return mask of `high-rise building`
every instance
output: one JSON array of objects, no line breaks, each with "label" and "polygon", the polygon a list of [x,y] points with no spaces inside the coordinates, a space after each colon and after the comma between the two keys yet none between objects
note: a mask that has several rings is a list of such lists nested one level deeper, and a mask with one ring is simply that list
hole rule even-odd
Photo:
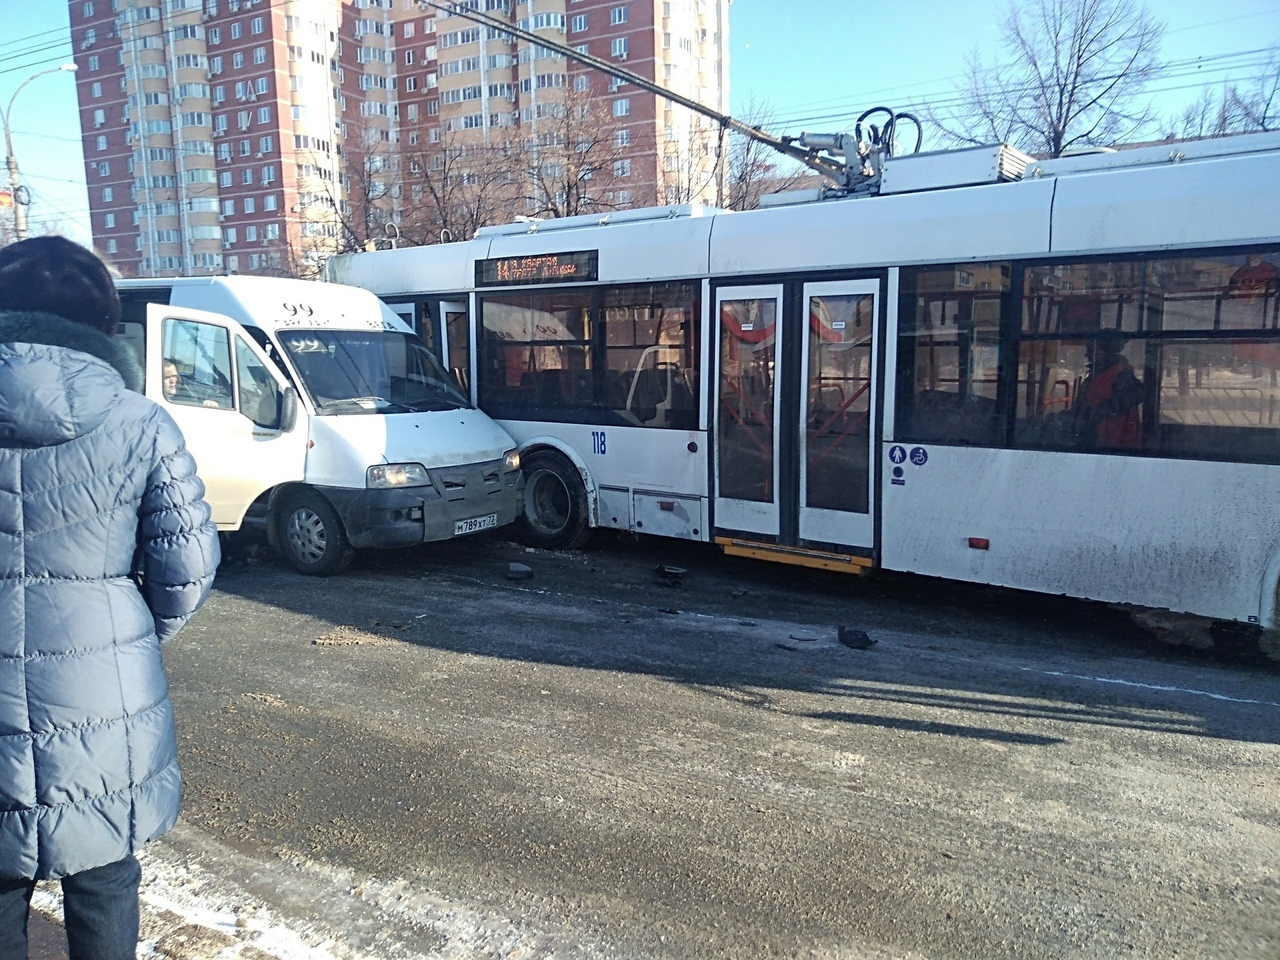
[{"label": "high-rise building", "polygon": [[[312,273],[326,254],[403,234],[420,243],[522,213],[543,216],[717,197],[719,129],[689,111],[502,30],[416,0],[69,0],[93,234],[97,247],[127,276],[246,272]],[[727,110],[727,0],[464,0],[460,5],[620,65],[723,112]]]}]

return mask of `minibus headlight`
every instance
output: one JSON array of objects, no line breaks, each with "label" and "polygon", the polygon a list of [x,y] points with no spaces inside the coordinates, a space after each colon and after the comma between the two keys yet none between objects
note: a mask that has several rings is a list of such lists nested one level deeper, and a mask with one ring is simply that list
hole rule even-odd
[{"label": "minibus headlight", "polygon": [[520,455],[518,450],[513,449],[506,452],[504,456],[504,470],[509,471],[514,471],[519,469],[520,465]]},{"label": "minibus headlight", "polygon": [[409,487],[430,485],[430,479],[425,467],[418,463],[375,464],[367,469],[366,486],[372,489]]}]

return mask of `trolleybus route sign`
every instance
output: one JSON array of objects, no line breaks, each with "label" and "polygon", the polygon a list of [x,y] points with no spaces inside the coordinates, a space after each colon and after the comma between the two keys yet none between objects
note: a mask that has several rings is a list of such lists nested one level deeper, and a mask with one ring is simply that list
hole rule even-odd
[{"label": "trolleybus route sign", "polygon": [[598,279],[598,250],[563,252],[526,256],[504,257],[476,261],[476,285],[480,287],[580,281],[594,281]]}]

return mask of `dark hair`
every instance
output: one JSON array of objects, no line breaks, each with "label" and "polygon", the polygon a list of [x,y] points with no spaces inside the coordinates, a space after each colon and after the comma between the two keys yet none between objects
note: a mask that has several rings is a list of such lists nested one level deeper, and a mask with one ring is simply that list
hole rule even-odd
[{"label": "dark hair", "polygon": [[92,251],[63,237],[45,236],[21,241],[0,249],[0,311],[37,311],[51,313],[113,335],[121,317],[120,301],[110,273],[105,265]]}]

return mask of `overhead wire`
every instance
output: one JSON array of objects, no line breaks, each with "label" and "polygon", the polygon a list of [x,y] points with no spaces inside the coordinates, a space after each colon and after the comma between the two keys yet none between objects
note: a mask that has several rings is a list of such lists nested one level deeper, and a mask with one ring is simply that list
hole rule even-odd
[{"label": "overhead wire", "polygon": [[[1273,62],[1274,48],[1259,48],[1254,50],[1232,52],[1210,56],[1171,61],[1158,70],[1154,83],[1143,94],[1157,95],[1242,79],[1228,75],[1226,71],[1260,69]],[[888,91],[883,89],[866,95],[856,101],[850,99],[848,109],[842,109],[844,101],[829,101],[831,109],[813,113],[796,114],[780,118],[774,117],[773,122],[784,127],[847,117],[860,108],[854,103],[879,102],[887,98],[882,95]],[[901,108],[918,107],[925,104],[937,111],[962,106],[967,96],[953,87],[949,93],[932,96],[925,94],[901,101]],[[1172,86],[1160,86],[1158,82],[1184,79],[1196,75],[1204,66],[1214,66],[1223,73],[1194,83]],[[1007,88],[1010,94],[1030,92],[1033,88],[1031,84]]]}]

